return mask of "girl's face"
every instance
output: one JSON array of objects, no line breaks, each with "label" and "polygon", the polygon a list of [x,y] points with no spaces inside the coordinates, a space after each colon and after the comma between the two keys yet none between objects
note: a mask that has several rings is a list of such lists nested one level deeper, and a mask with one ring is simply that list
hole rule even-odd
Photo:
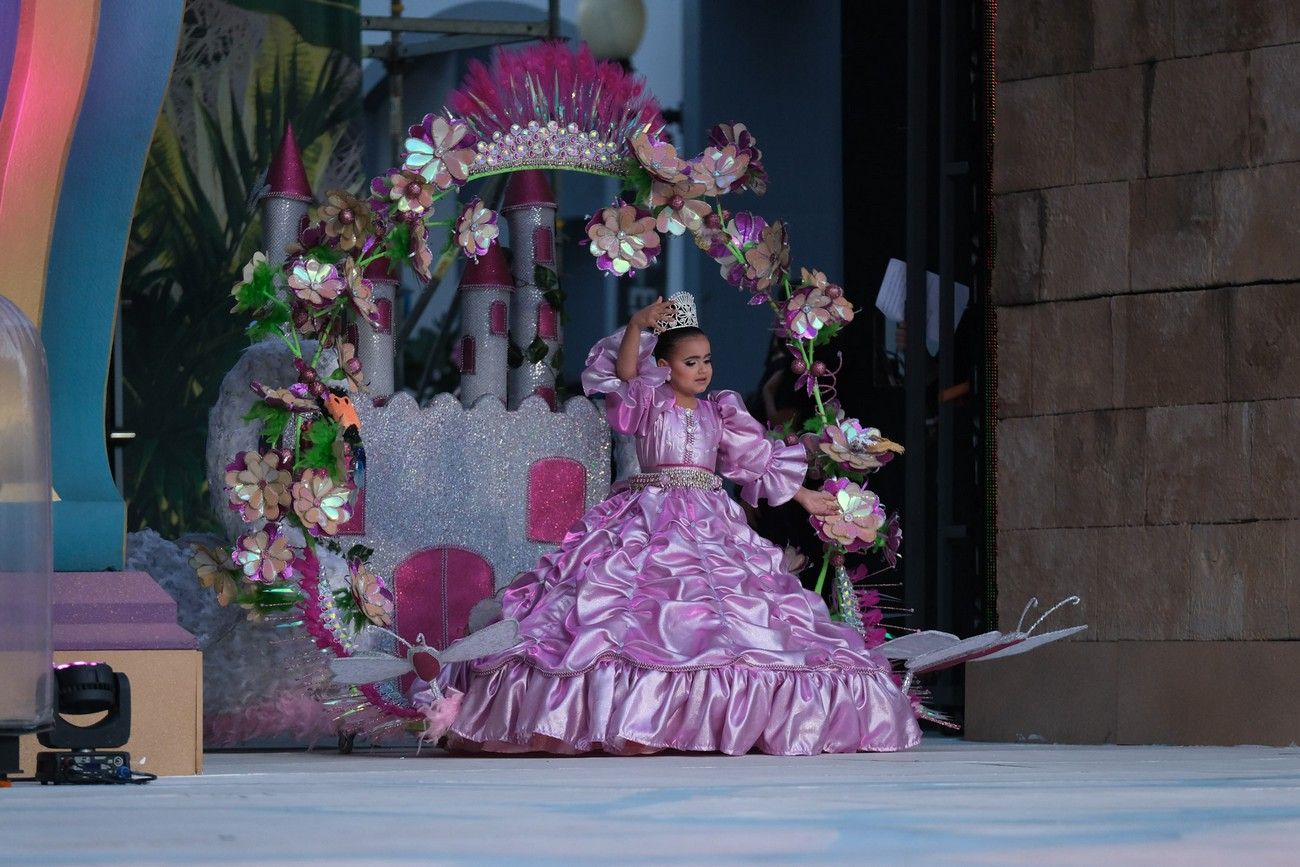
[{"label": "girl's face", "polygon": [[673,347],[669,357],[658,361],[659,366],[667,366],[670,371],[669,383],[676,393],[691,396],[700,394],[708,389],[712,376],[711,348],[707,337],[701,335],[684,338]]}]

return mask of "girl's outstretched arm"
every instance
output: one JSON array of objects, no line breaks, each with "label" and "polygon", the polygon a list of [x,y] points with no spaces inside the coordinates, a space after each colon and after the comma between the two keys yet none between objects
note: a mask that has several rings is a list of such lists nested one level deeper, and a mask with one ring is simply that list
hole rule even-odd
[{"label": "girl's outstretched arm", "polygon": [[616,375],[625,382],[635,379],[638,373],[637,366],[641,332],[645,328],[653,327],[655,322],[670,315],[673,307],[672,302],[666,301],[660,296],[656,301],[634,314],[631,318],[619,346],[615,368]]}]

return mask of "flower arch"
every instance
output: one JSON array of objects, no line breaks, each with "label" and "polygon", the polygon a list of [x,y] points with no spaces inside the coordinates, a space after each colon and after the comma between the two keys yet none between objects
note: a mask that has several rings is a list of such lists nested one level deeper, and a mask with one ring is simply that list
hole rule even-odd
[{"label": "flower arch", "polygon": [[[434,206],[473,180],[531,168],[586,172],[622,180],[623,194],[586,223],[586,245],[598,268],[618,278],[652,265],[663,248],[663,235],[687,236],[719,265],[721,279],[772,309],[800,388],[813,400],[815,414],[801,429],[772,432],[792,444],[802,441],[841,510],[811,522],[824,544],[816,590],[832,575],[836,615],[859,631],[872,647],[885,639],[878,597],[864,565],[850,572],[845,558],[874,551],[894,567],[902,538],[896,514],[890,517],[866,479],[903,449],[844,413],[835,398],[836,368],[815,357],[855,315],[841,287],[819,270],[803,267],[794,275],[787,223],[723,206],[725,197],[747,190],[761,197],[769,181],[757,140],[743,122],[715,125],[702,152],[687,159],[664,137],[664,119],[643,81],[614,64],[595,61],[586,49],[543,43],[521,51],[497,50],[490,67],[476,61],[442,114],[430,114],[409,129],[399,164],[372,180],[362,195],[332,190],[279,268],[257,254],[232,291],[236,312],[250,316],[249,338],[278,337],[294,356],[299,380],[283,388],[252,383],[261,400],[249,415],[262,423],[263,448],[234,456],[225,476],[229,504],[250,526],[230,549],[199,549],[192,563],[204,584],[213,587],[224,604],[237,601],[255,615],[299,616],[319,647],[343,658],[356,652],[355,635],[367,628],[387,629],[394,616],[389,584],[366,566],[370,552],[358,545],[344,551],[334,537],[349,518],[353,474],[365,464],[360,422],[342,385],[358,391],[364,379],[347,321],[379,317],[369,274],[404,261],[424,280],[455,256],[482,257],[498,239],[498,215],[476,197],[462,204],[454,220],[435,220]],[[389,683],[361,689],[366,702],[393,717],[425,717],[431,726],[447,715],[434,696],[412,704],[398,696]],[[428,244],[431,226],[448,226],[449,239],[436,257]],[[322,576],[342,572],[346,586],[333,590]]]}]

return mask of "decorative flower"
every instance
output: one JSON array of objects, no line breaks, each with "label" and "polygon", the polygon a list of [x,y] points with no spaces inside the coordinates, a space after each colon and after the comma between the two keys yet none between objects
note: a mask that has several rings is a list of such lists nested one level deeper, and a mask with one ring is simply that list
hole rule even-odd
[{"label": "decorative flower", "polygon": [[708,204],[697,198],[704,193],[705,186],[684,181],[672,185],[655,179],[651,189],[651,206],[657,209],[656,227],[660,233],[669,233],[678,237],[686,231],[696,234],[704,228],[704,220],[713,213]]},{"label": "decorative flower", "polygon": [[720,273],[726,282],[738,287],[746,287],[746,265],[735,257],[738,251],[742,257],[761,240],[763,231],[769,226],[765,219],[750,212],[744,211],[737,213],[726,221],[722,236],[715,239],[709,253],[720,265]]},{"label": "decorative flower", "polygon": [[352,596],[360,611],[371,623],[383,627],[392,626],[393,605],[392,596],[383,579],[373,572],[367,564],[359,560],[352,560],[350,564],[350,585]]},{"label": "decorative flower", "polygon": [[404,146],[407,154],[401,167],[441,190],[464,183],[476,156],[466,123],[431,114],[426,115],[422,124],[412,128]]},{"label": "decorative flower", "polygon": [[902,532],[898,514],[894,513],[888,519],[884,549],[884,557],[890,567],[896,566],[902,542]]},{"label": "decorative flower", "polygon": [[661,240],[655,229],[655,219],[648,214],[617,199],[612,206],[601,210],[588,222],[586,228],[590,243],[589,250],[597,259],[599,268],[619,276],[635,274],[635,269],[646,268],[659,252]]},{"label": "decorative flower", "polygon": [[835,495],[840,511],[826,516],[810,516],[811,523],[824,541],[841,545],[849,552],[870,548],[874,543],[878,532],[885,522],[885,513],[878,497],[874,492],[846,479],[834,478],[826,482],[822,489]]},{"label": "decorative flower", "polygon": [[265,254],[260,251],[256,251],[253,255],[249,262],[244,265],[242,272],[242,280],[236,283],[232,289],[232,295],[237,295],[239,290],[243,285],[253,283],[259,266],[265,265],[269,265]]},{"label": "decorative flower", "polygon": [[412,267],[420,278],[426,282],[431,278],[433,255],[428,243],[428,228],[420,221],[411,225],[409,241],[408,254]]},{"label": "decorative flower", "polygon": [[262,454],[256,451],[244,451],[226,468],[225,483],[228,490],[229,504],[232,509],[239,512],[244,521],[250,523],[260,518],[273,521],[279,518],[283,509],[287,509],[290,504],[289,487],[292,480],[291,474],[282,467],[282,457],[278,451],[273,450]]},{"label": "decorative flower", "polygon": [[384,197],[395,206],[399,213],[409,212],[415,214],[422,214],[432,206],[432,193],[423,177],[410,170],[394,169],[389,171],[386,178],[376,178],[372,183],[371,189],[377,196]]},{"label": "decorative flower", "polygon": [[270,388],[255,380],[250,383],[252,390],[260,396],[267,404],[296,413],[309,413],[319,411],[319,406],[306,389],[284,388]]},{"label": "decorative flower", "polygon": [[852,320],[853,312],[851,305],[842,297],[842,291],[832,298],[831,287],[825,284],[824,274],[813,272],[822,277],[822,286],[806,284],[809,276],[806,268],[804,272],[805,285],[800,286],[787,302],[785,310],[785,324],[791,335],[810,340],[815,338],[822,328],[833,321],[848,322]]},{"label": "decorative flower", "polygon": [[340,524],[346,522],[350,516],[348,505],[350,493],[346,487],[335,484],[325,470],[308,469],[303,472],[300,480],[292,485],[293,509],[305,528],[313,535],[336,535]]},{"label": "decorative flower", "polygon": [[375,301],[373,284],[362,276],[362,272],[350,258],[344,265],[344,274],[347,286],[348,299],[355,312],[360,316],[372,322],[378,323],[380,317],[379,309]]},{"label": "decorative flower", "polygon": [[662,141],[643,132],[633,137],[631,141],[636,159],[650,174],[660,181],[670,184],[674,184],[685,179],[690,168],[690,164],[679,157],[675,147],[669,141]]},{"label": "decorative flower", "polygon": [[285,247],[286,256],[291,257],[299,256],[305,252],[319,246],[327,244],[329,240],[326,235],[323,222],[309,223],[304,215],[300,226],[299,233],[296,241],[289,244]]},{"label": "decorative flower", "polygon": [[775,284],[780,283],[788,268],[790,256],[787,231],[784,222],[779,220],[762,229],[760,241],[745,253],[744,287],[756,293],[765,293]]},{"label": "decorative flower", "polygon": [[327,203],[319,208],[318,217],[323,223],[326,236],[331,239],[337,239],[337,246],[342,250],[360,249],[370,236],[374,221],[374,215],[367,203],[344,191],[337,190],[327,193]]},{"label": "decorative flower", "polygon": [[363,366],[357,355],[357,348],[355,344],[345,340],[340,342],[338,348],[338,355],[339,369],[343,371],[347,381],[354,391],[363,391],[366,385],[362,378]]},{"label": "decorative flower", "polygon": [[334,265],[320,262],[313,258],[294,260],[287,283],[298,298],[308,304],[318,307],[325,307],[332,303],[346,287],[345,279]]},{"label": "decorative flower", "polygon": [[692,180],[704,185],[706,189],[706,195],[713,196],[723,195],[736,186],[747,170],[750,157],[738,154],[737,149],[733,144],[721,148],[709,147],[689,165]]},{"label": "decorative flower", "polygon": [[239,597],[239,587],[235,577],[240,573],[235,572],[229,553],[222,549],[215,549],[199,544],[193,544],[193,555],[189,562],[203,586],[212,588],[216,594],[219,604],[224,607]]},{"label": "decorative flower", "polygon": [[246,580],[271,584],[283,578],[293,577],[292,563],[295,554],[287,539],[279,530],[278,525],[268,524],[264,529],[241,536],[232,555],[233,562],[240,568]]},{"label": "decorative flower", "polygon": [[820,450],[842,466],[859,471],[869,471],[879,469],[895,455],[904,452],[901,446],[882,436],[877,428],[863,428],[856,419],[846,419],[835,425],[830,425],[823,429],[824,442],[820,443]]},{"label": "decorative flower", "polygon": [[494,240],[499,237],[498,213],[485,206],[480,198],[476,197],[467,204],[456,224],[457,243],[466,256],[476,261],[478,257],[486,254]]},{"label": "decorative flower", "polygon": [[767,174],[761,163],[762,154],[757,145],[754,137],[743,123],[727,123],[714,126],[708,134],[709,143],[718,148],[724,148],[729,145],[735,146],[738,155],[748,157],[748,165],[746,173],[739,188],[748,188],[758,195],[765,194],[767,186]]}]

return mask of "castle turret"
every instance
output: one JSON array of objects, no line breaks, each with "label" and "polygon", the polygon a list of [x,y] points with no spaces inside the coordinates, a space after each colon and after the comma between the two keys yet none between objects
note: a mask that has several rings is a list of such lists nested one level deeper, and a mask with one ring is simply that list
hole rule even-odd
[{"label": "castle turret", "polygon": [[356,316],[358,357],[362,364],[371,397],[378,406],[383,403],[393,394],[394,384],[395,342],[392,328],[393,320],[393,309],[399,278],[397,270],[388,258],[382,256],[366,266],[363,276],[372,286],[374,302],[378,311],[378,322],[373,322],[364,317]]},{"label": "castle turret", "polygon": [[301,223],[314,199],[301,154],[291,123],[286,123],[284,135],[267,172],[266,189],[261,196],[262,222],[262,246],[270,263],[277,266],[285,261],[285,248],[297,239]]},{"label": "castle turret", "polygon": [[461,372],[460,401],[466,407],[471,407],[481,396],[490,395],[505,404],[507,397],[507,374],[509,312],[514,285],[504,254],[498,245],[492,243],[486,254],[467,264],[460,283],[461,301],[461,335],[457,355]]},{"label": "castle turret", "polygon": [[[556,408],[554,360],[562,342],[559,310],[546,300],[544,289],[538,285],[536,268],[545,268],[553,277],[556,273],[555,238],[556,202],[544,172],[539,169],[512,173],[507,184],[501,212],[507,217],[510,233],[515,291],[509,326],[511,341],[524,353],[523,363],[509,370],[508,407],[514,410],[528,396],[538,394],[545,398],[552,408]],[[544,344],[545,355],[536,361],[530,361]]]}]

